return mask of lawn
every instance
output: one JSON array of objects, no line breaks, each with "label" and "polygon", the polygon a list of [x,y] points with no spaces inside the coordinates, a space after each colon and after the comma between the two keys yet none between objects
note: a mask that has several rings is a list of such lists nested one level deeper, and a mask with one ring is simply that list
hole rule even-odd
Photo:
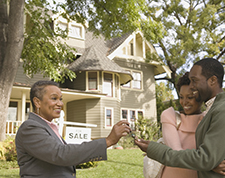
[{"label": "lawn", "polygon": [[[77,169],[77,178],[129,178],[144,178],[143,173],[143,155],[142,157],[143,152],[141,150],[137,149],[127,149],[121,150],[113,149],[109,149],[108,152],[108,159],[109,160],[105,161],[98,162],[98,166],[94,168],[84,169]],[[19,169],[11,169],[10,166],[2,166],[2,165],[7,163],[0,162],[1,166],[0,167],[0,178],[19,178]]]}]

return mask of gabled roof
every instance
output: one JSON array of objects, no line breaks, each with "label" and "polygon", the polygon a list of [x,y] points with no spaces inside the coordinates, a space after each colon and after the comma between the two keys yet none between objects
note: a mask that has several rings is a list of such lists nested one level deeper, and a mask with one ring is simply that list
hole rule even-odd
[{"label": "gabled roof", "polygon": [[[123,48],[129,44],[132,39],[133,41],[134,36],[137,34],[139,34],[143,39],[141,40],[144,40],[144,37],[142,32],[137,30],[138,31],[136,31],[132,33],[128,33],[124,35],[121,37],[114,39],[111,43],[111,47],[108,53],[108,57],[109,59],[113,59],[116,57],[122,57],[117,55],[119,54],[120,56],[120,52],[122,49]],[[161,62],[157,62],[157,61],[152,60],[148,63],[150,64],[154,66],[155,66],[154,71],[154,75],[158,75],[163,73],[167,73],[168,77],[171,78],[171,71],[168,66],[167,66]],[[146,47],[147,45],[151,50],[156,52],[156,51],[152,44],[149,42],[145,40]],[[141,62],[145,62],[144,56],[142,59],[143,61]],[[126,57],[129,58],[129,56]],[[135,55],[134,57],[136,57]]]},{"label": "gabled roof", "polygon": [[105,71],[109,72],[118,73],[120,76],[120,83],[123,84],[124,84],[132,80],[133,78],[131,74],[123,69],[118,65],[114,62],[109,59],[102,51],[98,50],[95,46],[90,46],[92,47],[87,48],[81,57],[76,60],[69,65],[68,68],[73,71],[75,72],[82,71]]},{"label": "gabled roof", "polygon": [[132,33],[127,33],[125,34],[120,37],[114,38],[111,42],[111,46],[109,51],[109,55],[110,54],[122,44]]}]

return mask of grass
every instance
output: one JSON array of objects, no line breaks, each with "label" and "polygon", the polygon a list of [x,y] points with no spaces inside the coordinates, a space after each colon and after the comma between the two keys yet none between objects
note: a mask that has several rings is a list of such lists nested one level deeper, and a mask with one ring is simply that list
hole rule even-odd
[{"label": "grass", "polygon": [[0,178],[17,178],[21,177],[19,175],[19,169],[16,161],[6,161],[8,162],[0,160]]},{"label": "grass", "polygon": [[[114,149],[110,149],[106,152],[108,152],[108,160],[106,161],[99,161],[97,167],[86,169],[77,169],[77,173],[76,177],[79,178],[91,178],[89,177],[96,178],[144,178],[143,173],[143,155],[142,157],[143,152],[139,149],[128,149],[120,150]],[[11,167],[16,167],[16,162],[10,162],[0,161],[0,178],[19,178],[19,169],[17,168],[13,168]]]},{"label": "grass", "polygon": [[108,151],[108,160],[106,161],[99,162],[97,167],[96,168],[92,168],[81,170],[77,170],[77,178],[88,178],[92,177],[93,178],[144,178],[143,173],[143,160],[142,151],[138,149],[125,149],[123,150],[111,149],[109,150]]}]

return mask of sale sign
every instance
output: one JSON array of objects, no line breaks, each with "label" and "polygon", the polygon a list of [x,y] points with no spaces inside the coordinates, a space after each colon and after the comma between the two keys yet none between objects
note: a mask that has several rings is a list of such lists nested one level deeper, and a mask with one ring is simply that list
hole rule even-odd
[{"label": "sale sign", "polygon": [[83,142],[91,141],[91,128],[87,128],[75,127],[66,127],[66,132],[65,139],[67,143],[81,144]]}]

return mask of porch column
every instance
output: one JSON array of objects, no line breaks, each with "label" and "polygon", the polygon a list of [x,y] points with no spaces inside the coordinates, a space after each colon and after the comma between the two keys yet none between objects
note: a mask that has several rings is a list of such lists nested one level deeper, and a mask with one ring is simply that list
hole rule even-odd
[{"label": "porch column", "polygon": [[21,121],[24,122],[25,120],[25,116],[26,102],[26,95],[25,91],[22,91],[22,109],[21,116],[22,114]]}]

